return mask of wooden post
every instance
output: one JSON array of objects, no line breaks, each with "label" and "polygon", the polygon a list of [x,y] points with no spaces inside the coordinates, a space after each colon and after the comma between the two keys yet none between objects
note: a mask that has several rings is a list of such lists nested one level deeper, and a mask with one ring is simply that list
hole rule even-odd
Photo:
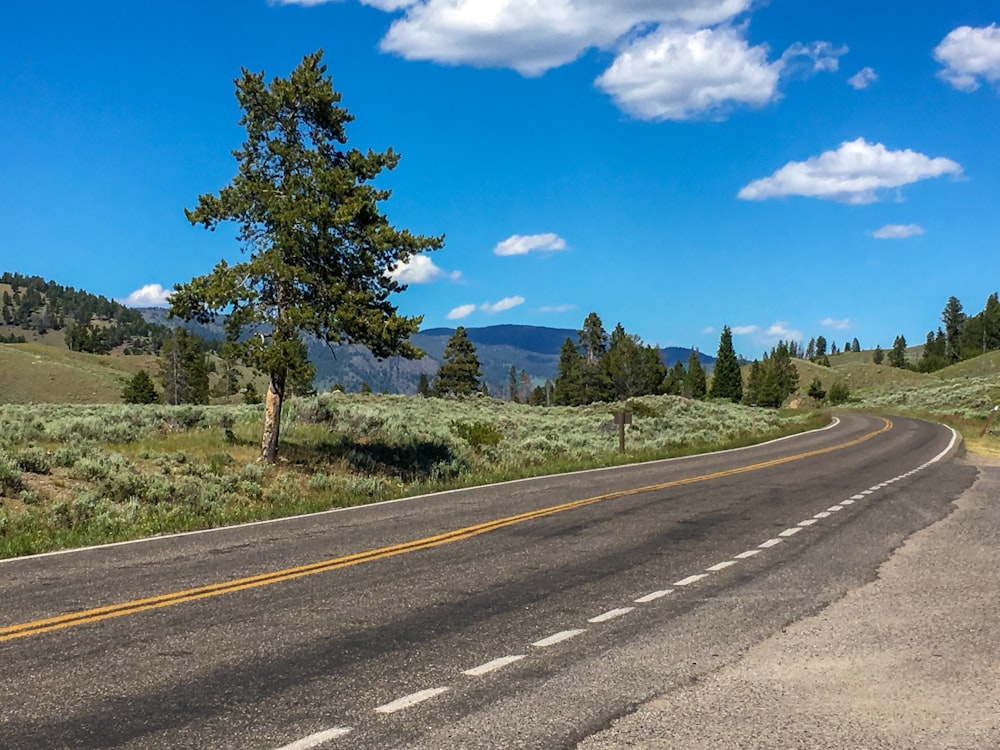
[{"label": "wooden post", "polygon": [[631,412],[619,411],[614,413],[614,420],[616,425],[618,425],[619,439],[619,449],[620,453],[625,453],[625,424],[632,424],[632,416]]},{"label": "wooden post", "polygon": [[1000,411],[1000,406],[994,406],[990,413],[986,422],[980,434],[980,437],[984,437],[999,409]]}]

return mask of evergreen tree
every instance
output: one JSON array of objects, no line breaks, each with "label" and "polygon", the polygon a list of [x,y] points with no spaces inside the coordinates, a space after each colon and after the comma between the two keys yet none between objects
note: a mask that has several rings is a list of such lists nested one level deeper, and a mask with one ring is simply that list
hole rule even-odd
[{"label": "evergreen tree", "polygon": [[435,378],[434,389],[437,395],[470,395],[478,389],[482,376],[481,367],[474,344],[470,341],[464,326],[459,326],[449,339],[444,352],[444,359]]},{"label": "evergreen tree", "polygon": [[518,380],[515,365],[511,364],[508,375],[509,391],[509,397],[510,401],[515,403],[518,402]]},{"label": "evergreen tree", "polygon": [[714,367],[711,385],[708,395],[713,398],[727,399],[737,403],[742,400],[743,392],[741,370],[733,347],[731,330],[726,324],[722,330]]},{"label": "evergreen tree", "polygon": [[428,397],[432,395],[432,392],[428,377],[425,373],[421,373],[418,381],[417,392],[419,396]]},{"label": "evergreen tree", "polygon": [[816,338],[811,338],[806,347],[805,359],[811,361],[815,359],[816,353]]},{"label": "evergreen tree", "polygon": [[164,403],[176,405],[184,403],[197,404],[206,404],[209,400],[209,382],[207,357],[199,345],[198,339],[183,328],[178,327],[165,341],[161,349],[160,361],[160,376],[164,391]]},{"label": "evergreen tree", "polygon": [[145,370],[141,370],[128,380],[123,388],[122,393],[123,401],[128,404],[145,404],[160,403],[160,398],[149,375]]},{"label": "evergreen tree", "polygon": [[861,349],[860,344],[856,337],[852,340],[850,352],[851,351],[855,353],[860,353]]},{"label": "evergreen tree", "polygon": [[688,398],[695,399],[702,399],[706,394],[706,374],[700,362],[699,354],[697,349],[692,349],[688,359],[682,390],[682,395]]},{"label": "evergreen tree", "polygon": [[945,355],[950,364],[961,360],[961,336],[966,317],[960,302],[956,297],[950,296],[941,314],[941,320],[944,325],[944,330],[946,342],[946,350]]},{"label": "evergreen tree", "polygon": [[631,397],[653,394],[657,392],[666,375],[666,370],[658,349],[643,345],[639,337],[627,334],[619,322],[611,335],[607,351],[601,361],[604,374],[604,381],[609,385],[609,400],[624,400]]},{"label": "evergreen tree", "polygon": [[608,343],[608,336],[599,317],[596,312],[591,312],[584,321],[582,329],[578,331],[579,346],[582,351],[585,362],[589,365],[596,365],[607,349]]},{"label": "evergreen tree", "polygon": [[827,341],[824,336],[820,336],[816,338],[815,351],[815,356],[818,358],[823,356],[827,354]]},{"label": "evergreen tree", "polygon": [[557,405],[575,406],[583,404],[583,360],[577,347],[573,342],[571,338],[567,337],[561,348],[558,365],[558,373],[554,384],[553,395],[553,402]]},{"label": "evergreen tree", "polygon": [[678,359],[670,369],[662,385],[662,393],[670,395],[681,395],[683,391],[683,384],[686,371],[682,362]]},{"label": "evergreen tree", "polygon": [[923,350],[917,364],[917,370],[921,372],[928,373],[944,368],[949,364],[946,355],[946,344],[942,330],[939,328],[936,335],[933,331],[928,331]]},{"label": "evergreen tree", "polygon": [[877,365],[881,365],[884,361],[885,355],[880,345],[877,345],[873,352],[872,359],[873,363]]},{"label": "evergreen tree", "polygon": [[895,338],[892,350],[888,353],[888,363],[891,367],[902,368],[906,368],[908,364],[907,359],[906,346],[906,341],[904,336],[900,335]]},{"label": "evergreen tree", "polygon": [[[274,463],[278,452],[281,411],[290,370],[310,368],[300,336],[309,334],[326,343],[364,344],[379,359],[395,354],[414,359],[421,354],[407,339],[419,329],[420,318],[399,316],[390,296],[404,289],[389,272],[417,254],[443,246],[443,238],[418,236],[392,226],[378,207],[390,194],[369,184],[384,170],[396,168],[399,157],[391,148],[383,153],[346,148],[346,127],[353,119],[330,82],[320,51],[307,56],[287,79],[275,78],[269,85],[260,74],[243,71],[235,86],[247,139],[235,153],[240,173],[216,195],[200,195],[196,209],[185,212],[190,222],[211,229],[224,222],[236,222],[248,260],[231,266],[222,260],[210,274],[177,286],[170,300],[171,315],[207,322],[226,310],[228,339],[237,343],[242,361],[269,376],[260,460]],[[242,331],[267,327],[268,336],[241,337]]]},{"label": "evergreen tree", "polygon": [[763,366],[759,360],[755,360],[751,363],[747,381],[747,386],[744,392],[744,403],[753,406],[760,404],[760,396],[763,385],[764,373]]}]

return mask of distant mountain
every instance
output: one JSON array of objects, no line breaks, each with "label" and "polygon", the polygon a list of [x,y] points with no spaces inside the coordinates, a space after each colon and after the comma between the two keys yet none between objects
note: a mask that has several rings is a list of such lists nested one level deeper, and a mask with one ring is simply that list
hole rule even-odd
[{"label": "distant mountain", "polygon": [[[379,361],[364,347],[352,345],[328,345],[317,340],[306,341],[310,359],[316,368],[315,386],[319,390],[328,390],[339,384],[349,391],[357,391],[366,383],[373,391],[411,394],[416,393],[421,373],[432,380],[444,358],[444,351],[455,328],[432,328],[417,332],[410,341],[427,354],[417,361],[394,357]],[[577,330],[523,325],[498,325],[465,330],[475,346],[485,379],[492,394],[503,394],[507,390],[511,365],[519,374],[523,369],[537,386],[557,376],[560,349],[567,338],[577,340]],[[222,320],[211,324],[185,323],[187,330],[209,340],[224,339]],[[143,308],[139,310],[148,321],[169,326],[181,325],[181,321],[167,318],[163,308]],[[660,350],[668,368],[678,361],[686,363],[691,350],[687,348],[670,347]],[[715,359],[699,352],[701,364],[710,372]]]}]

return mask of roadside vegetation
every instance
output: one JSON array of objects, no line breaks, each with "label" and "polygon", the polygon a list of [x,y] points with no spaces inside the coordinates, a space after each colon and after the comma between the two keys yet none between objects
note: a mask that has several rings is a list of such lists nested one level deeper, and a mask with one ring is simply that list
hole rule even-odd
[{"label": "roadside vegetation", "polygon": [[[0,406],[0,558],[349,506],[463,486],[731,447],[806,430],[826,423],[828,415],[751,408],[721,401],[696,401],[674,396],[653,396],[616,404],[601,403],[578,407],[534,407],[477,396],[447,399],[334,393],[294,399],[285,406],[280,461],[272,465],[257,462],[262,406],[68,405]],[[627,432],[627,452],[620,455],[613,411],[629,408],[634,418]]]}]

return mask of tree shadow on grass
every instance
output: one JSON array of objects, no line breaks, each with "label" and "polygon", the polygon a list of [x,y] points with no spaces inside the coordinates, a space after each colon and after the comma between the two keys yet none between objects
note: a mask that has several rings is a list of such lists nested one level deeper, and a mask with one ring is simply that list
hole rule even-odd
[{"label": "tree shadow on grass", "polygon": [[310,445],[282,445],[281,454],[293,463],[310,465],[343,462],[359,473],[400,478],[405,483],[454,473],[457,456],[446,443],[434,441],[420,441],[399,445],[375,440],[362,442],[347,436],[342,436],[337,439]]}]

